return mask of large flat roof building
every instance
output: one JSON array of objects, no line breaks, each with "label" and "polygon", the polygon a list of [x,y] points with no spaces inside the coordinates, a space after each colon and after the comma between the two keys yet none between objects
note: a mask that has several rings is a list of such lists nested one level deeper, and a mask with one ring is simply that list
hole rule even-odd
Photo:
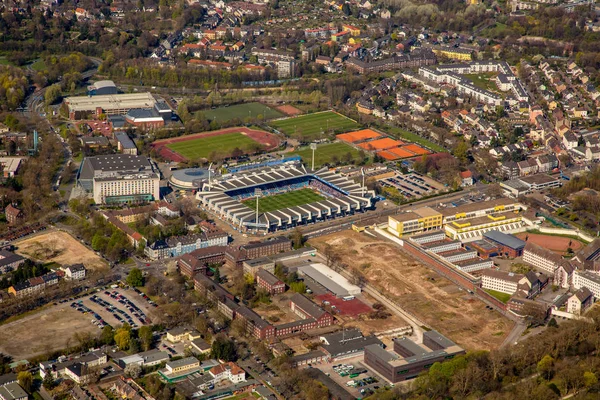
[{"label": "large flat roof building", "polygon": [[89,157],[84,159],[78,175],[78,184],[84,189],[92,194],[94,201],[98,204],[136,203],[155,200],[159,200],[159,184],[160,178],[158,172],[147,157],[125,154],[114,154]]},{"label": "large flat roof building", "polygon": [[97,115],[101,114],[112,115],[123,115],[132,109],[144,109],[153,108],[157,102],[150,92],[144,93],[122,94],[112,94],[92,96],[85,96],[69,97],[65,98],[64,102],[68,109],[69,119],[81,119],[94,114]]}]

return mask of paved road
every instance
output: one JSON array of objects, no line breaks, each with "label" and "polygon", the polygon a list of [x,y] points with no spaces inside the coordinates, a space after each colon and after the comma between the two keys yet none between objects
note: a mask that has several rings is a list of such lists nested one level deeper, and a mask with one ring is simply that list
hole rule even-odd
[{"label": "paved road", "polygon": [[520,323],[522,322],[517,322],[509,334],[501,345],[500,348],[504,348],[505,347],[513,344],[517,342],[521,339],[521,336],[526,329],[527,328],[526,324]]}]

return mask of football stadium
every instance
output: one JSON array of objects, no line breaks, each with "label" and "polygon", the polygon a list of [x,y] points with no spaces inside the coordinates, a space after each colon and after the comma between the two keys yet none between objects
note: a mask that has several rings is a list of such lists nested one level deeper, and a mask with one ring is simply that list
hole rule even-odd
[{"label": "football stadium", "polygon": [[[217,178],[205,183],[196,196],[206,210],[213,213],[240,231],[274,232],[312,223],[324,221],[361,212],[372,208],[375,193],[345,177],[330,171],[326,167],[310,173],[299,161],[285,165],[247,170]],[[256,198],[258,194],[258,220],[256,209],[257,203]]]}]

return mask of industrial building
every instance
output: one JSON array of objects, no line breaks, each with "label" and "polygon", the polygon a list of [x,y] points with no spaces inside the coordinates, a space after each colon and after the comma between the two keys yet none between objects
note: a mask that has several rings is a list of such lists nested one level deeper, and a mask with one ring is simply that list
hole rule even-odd
[{"label": "industrial building", "polygon": [[109,115],[125,115],[130,109],[146,109],[153,108],[157,102],[150,92],[144,93],[120,94],[114,94],[91,96],[87,96],[69,97],[65,98],[64,103],[67,108],[70,120],[85,119],[102,114]]},{"label": "industrial building", "polygon": [[138,154],[138,150],[135,144],[128,135],[124,132],[114,132],[114,136],[117,141],[117,149],[123,154],[136,155]]},{"label": "industrial building", "polygon": [[102,155],[85,158],[78,173],[77,184],[91,194],[96,204],[114,204],[147,202],[159,199],[159,186],[160,176],[151,161],[147,157],[124,154],[114,154],[112,155]]},{"label": "industrial building", "polygon": [[102,80],[94,83],[88,86],[88,93],[90,96],[101,95],[113,95],[119,93],[115,84],[112,80]]},{"label": "industrial building", "polygon": [[368,336],[364,336],[360,330],[355,328],[345,329],[341,331],[319,337],[323,351],[326,354],[329,361],[335,361],[363,354],[366,346],[373,345],[378,345],[383,348],[384,344],[379,339],[373,335]]},{"label": "industrial building", "polygon": [[515,258],[521,256],[526,245],[526,242],[518,238],[513,235],[494,230],[483,233],[483,237],[488,241],[497,246],[501,254],[510,258]]},{"label": "industrial building", "polygon": [[386,351],[379,344],[372,344],[365,347],[364,352],[364,360],[365,364],[376,371],[387,380],[392,383],[403,381],[417,377],[422,372],[428,369],[435,363],[444,361],[466,353],[465,350],[435,331],[427,331],[423,333],[423,344],[421,345],[414,342],[407,338],[397,338],[393,340],[393,352]]},{"label": "industrial building", "polygon": [[345,278],[322,263],[316,263],[304,266],[298,268],[298,274],[307,278],[324,288],[324,289],[340,298],[348,296],[354,296],[361,293],[360,287],[352,284]]}]

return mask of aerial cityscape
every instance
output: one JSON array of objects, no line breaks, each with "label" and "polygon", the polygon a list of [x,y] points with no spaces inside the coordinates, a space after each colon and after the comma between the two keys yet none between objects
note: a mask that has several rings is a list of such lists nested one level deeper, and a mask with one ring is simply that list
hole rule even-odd
[{"label": "aerial cityscape", "polygon": [[600,4],[585,0],[1,0],[0,11],[0,400],[206,400],[447,399],[536,400],[600,398],[600,242]]}]

